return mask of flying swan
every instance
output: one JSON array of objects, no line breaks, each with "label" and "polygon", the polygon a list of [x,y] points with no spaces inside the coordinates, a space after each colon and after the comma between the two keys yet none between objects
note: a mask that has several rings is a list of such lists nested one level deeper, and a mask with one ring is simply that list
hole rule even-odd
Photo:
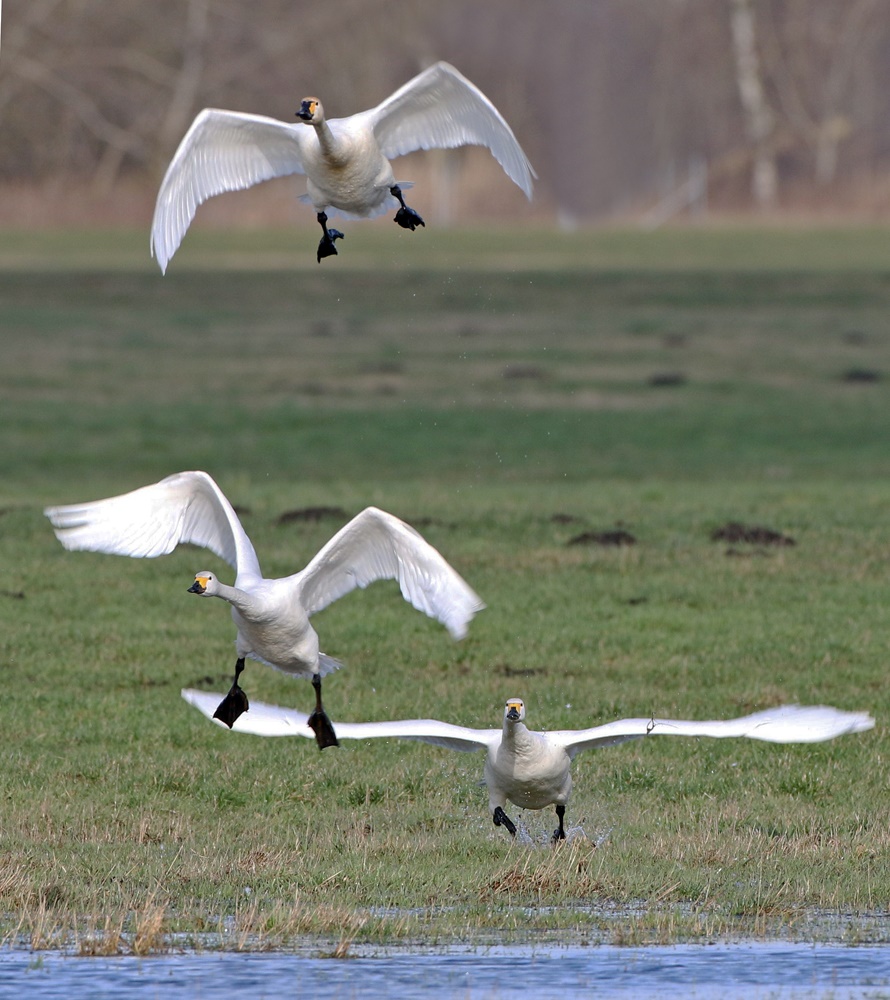
[{"label": "flying swan", "polygon": [[169,553],[180,543],[190,543],[210,550],[236,570],[235,586],[226,586],[208,569],[197,573],[188,593],[227,600],[237,629],[235,677],[231,688],[212,714],[230,728],[250,705],[238,682],[247,656],[293,675],[311,678],[316,694],[315,712],[302,720],[314,730],[319,748],[337,745],[337,737],[321,703],[321,677],[341,666],[339,661],[319,651],[318,637],[308,618],[352,590],[382,579],[397,579],[404,598],[415,608],[444,624],[454,639],[462,638],[473,615],[485,605],[442,556],[410,526],[378,508],[368,507],[343,527],[298,574],[278,579],[264,578],[253,546],[228,500],[213,479],[203,471],[181,472],[126,494],[92,502],[45,508],[57,536],[64,548],[150,558]]},{"label": "flying swan", "polygon": [[[503,810],[508,800],[521,808],[537,810],[554,804],[559,824],[553,835],[553,841],[565,839],[564,816],[572,785],[570,766],[574,756],[582,750],[608,746],[651,735],[744,737],[777,743],[809,743],[825,741],[845,734],[865,731],[874,727],[874,720],[865,712],[848,712],[825,706],[805,707],[790,705],[769,709],[736,719],[719,721],[689,721],[649,718],[626,719],[583,730],[536,732],[526,729],[524,701],[511,697],[505,704],[503,729],[471,729],[436,720],[414,720],[337,724],[337,735],[346,739],[398,738],[419,741],[459,751],[487,750],[484,772],[493,822],[515,836],[516,827]],[[311,736],[311,720],[301,712],[256,702],[233,726],[234,731],[264,736]],[[186,688],[181,697],[211,718],[218,695]]]},{"label": "flying swan", "polygon": [[323,234],[317,250],[317,260],[337,254],[335,243],[344,233],[327,227],[327,209],[337,210],[347,218],[372,217],[399,205],[394,221],[407,230],[425,225],[420,215],[407,206],[388,160],[416,150],[477,145],[487,147],[512,181],[531,199],[534,171],[507,123],[488,98],[450,64],[440,61],[409,81],[376,107],[345,118],[326,119],[321,103],[315,96],[303,99],[293,124],[258,115],[214,109],[201,110],[179,145],[159,189],[151,231],[151,248],[163,273],[179,246],[200,204],[218,193],[245,189],[264,180],[295,174],[307,175],[307,200],[314,206]]}]

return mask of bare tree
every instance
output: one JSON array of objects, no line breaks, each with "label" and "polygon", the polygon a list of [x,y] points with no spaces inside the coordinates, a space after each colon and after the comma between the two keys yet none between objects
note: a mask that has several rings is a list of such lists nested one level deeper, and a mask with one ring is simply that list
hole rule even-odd
[{"label": "bare tree", "polygon": [[775,203],[778,191],[778,172],[773,141],[776,118],[767,98],[757,46],[753,0],[731,0],[730,18],[737,83],[753,153],[752,194],[759,208],[769,208]]},{"label": "bare tree", "polygon": [[882,23],[886,27],[886,4],[881,0],[856,0],[843,4],[822,1],[802,3],[798,1],[772,4],[772,30],[765,33],[764,60],[783,118],[800,143],[812,151],[814,179],[818,185],[829,184],[837,177],[841,144],[866,124],[866,116],[856,113],[862,104],[859,92],[863,84],[870,89],[873,77],[863,81],[861,66],[873,64],[874,56],[869,50],[881,36]]}]

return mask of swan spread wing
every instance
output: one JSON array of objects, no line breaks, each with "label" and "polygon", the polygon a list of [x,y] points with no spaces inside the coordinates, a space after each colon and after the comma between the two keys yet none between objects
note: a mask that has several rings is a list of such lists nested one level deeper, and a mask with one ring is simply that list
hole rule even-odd
[{"label": "swan spread wing", "polygon": [[441,555],[411,527],[392,515],[370,506],[350,521],[320,550],[303,571],[291,578],[299,587],[301,604],[310,616],[357,587],[363,588],[376,580],[393,579],[398,581],[403,597],[414,607],[445,625],[454,638],[462,638],[473,615],[485,606],[479,597]]},{"label": "swan spread wing", "polygon": [[51,522],[59,541],[67,550],[87,550],[127,556],[151,558],[169,553],[180,543],[189,543],[208,549],[234,567],[239,574],[261,576],[255,551],[230,503],[212,478],[204,472],[192,471],[174,474],[156,483],[122,495],[92,502],[46,508],[44,512]]},{"label": "swan spread wing", "polygon": [[167,170],[158,194],[152,226],[151,247],[163,271],[178,248],[198,206],[212,196],[225,192],[245,189],[261,181],[304,172],[302,151],[302,124],[292,125],[264,116],[213,109],[206,109],[199,113],[180,144]]},{"label": "swan spread wing", "polygon": [[[367,723],[336,723],[337,738],[360,740],[379,738],[395,738],[419,741],[458,751],[471,752],[486,748],[501,737],[501,730],[479,730],[453,725],[437,720],[401,720]],[[240,716],[233,725],[233,731],[263,736],[301,736],[314,739],[314,734],[308,723],[308,715],[292,709],[251,701],[249,710]],[[212,717],[219,703],[221,694],[185,689],[181,693],[185,700],[219,725],[224,725]]]},{"label": "swan spread wing", "polygon": [[509,126],[490,100],[472,83],[447,63],[439,62],[406,83],[375,108],[355,117],[367,117],[383,154],[390,159],[419,149],[452,148],[464,145],[486,146],[510,178],[531,198],[535,172]]},{"label": "swan spread wing", "polygon": [[874,726],[874,719],[864,712],[848,712],[826,706],[806,706],[789,705],[766,710],[736,719],[716,721],[693,721],[644,718],[621,720],[587,730],[549,732],[546,739],[565,747],[572,756],[584,749],[601,747],[649,735],[703,736],[716,738],[743,737],[778,743],[811,743],[829,740],[845,734],[866,731]]}]

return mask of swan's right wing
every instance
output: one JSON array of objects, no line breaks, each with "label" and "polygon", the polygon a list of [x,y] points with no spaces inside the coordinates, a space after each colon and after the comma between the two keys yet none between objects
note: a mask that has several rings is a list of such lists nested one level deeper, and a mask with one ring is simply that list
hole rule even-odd
[{"label": "swan's right wing", "polygon": [[178,248],[200,204],[218,193],[245,189],[264,180],[304,172],[301,148],[305,126],[299,123],[293,125],[263,116],[213,109],[206,109],[199,113],[181,142],[168,168],[158,193],[151,233],[151,248],[163,273]]},{"label": "swan's right wing", "polygon": [[189,543],[208,549],[233,566],[239,574],[261,576],[255,551],[233,508],[214,480],[206,472],[190,471],[172,475],[158,482],[115,497],[72,505],[48,507],[44,512],[49,519],[61,544],[68,550],[84,550],[136,557],[151,558],[169,553],[180,543]]},{"label": "swan's right wing", "polygon": [[470,81],[448,63],[438,62],[405,84],[375,108],[356,116],[369,122],[383,154],[389,159],[420,149],[453,148],[465,145],[486,146],[510,178],[531,198],[534,170],[507,122],[489,99]]},{"label": "swan's right wing", "polygon": [[[438,720],[399,720],[367,723],[334,723],[338,739],[363,740],[381,738],[419,741],[458,751],[471,752],[486,748],[501,737],[501,730],[479,730],[452,725]],[[264,736],[301,736],[314,739],[314,733],[308,724],[308,716],[302,712],[251,700],[249,709],[238,718],[232,727],[232,731]],[[217,724],[225,727],[223,723],[213,719],[213,714],[223,698],[221,694],[185,689],[181,693],[184,699]]]}]

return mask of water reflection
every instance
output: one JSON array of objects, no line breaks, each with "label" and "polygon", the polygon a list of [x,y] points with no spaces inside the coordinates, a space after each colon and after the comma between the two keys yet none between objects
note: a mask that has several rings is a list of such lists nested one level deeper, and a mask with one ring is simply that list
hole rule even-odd
[{"label": "water reflection", "polygon": [[377,950],[346,959],[277,954],[196,953],[148,958],[80,958],[52,952],[0,951],[0,997],[26,996],[30,999],[66,997],[70,1000],[132,1000],[214,1000],[300,997],[375,1000],[388,996],[485,1000],[502,997],[626,998],[652,995],[664,998],[765,998],[780,1000],[811,998],[890,998],[890,947],[809,946],[784,943],[748,943],[733,945],[684,945],[665,947],[501,947],[424,952]]}]

